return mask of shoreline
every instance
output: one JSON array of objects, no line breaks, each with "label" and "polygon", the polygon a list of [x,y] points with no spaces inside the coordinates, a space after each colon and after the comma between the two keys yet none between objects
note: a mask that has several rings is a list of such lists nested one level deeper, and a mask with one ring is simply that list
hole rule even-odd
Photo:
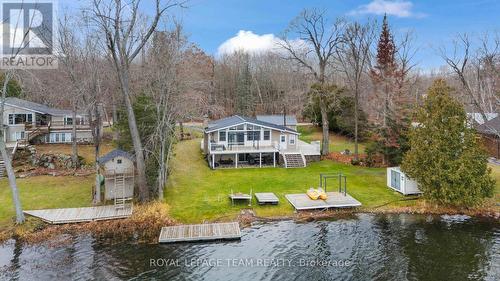
[{"label": "shoreline", "polygon": [[[35,218],[29,218],[24,225],[18,226],[13,225],[0,233],[0,245],[11,239],[18,239],[27,244],[62,243],[75,235],[93,235],[97,239],[114,243],[129,241],[146,244],[157,244],[157,239],[162,226],[184,225],[168,215],[168,208],[164,203],[156,202],[149,204],[138,206],[137,211],[132,217],[125,219],[58,225],[47,224]],[[242,209],[238,216],[230,220],[239,222],[241,228],[246,228],[257,222],[267,223],[284,221],[307,222],[345,218],[359,214],[399,214],[440,216],[445,215],[464,215],[474,218],[500,221],[500,212],[499,208],[463,209],[457,209],[441,207],[414,207],[399,207],[379,209],[337,209],[295,212],[291,215],[277,216],[256,216],[251,209]],[[219,222],[228,221],[226,217],[203,222]],[[64,237],[61,242],[60,237]]]}]

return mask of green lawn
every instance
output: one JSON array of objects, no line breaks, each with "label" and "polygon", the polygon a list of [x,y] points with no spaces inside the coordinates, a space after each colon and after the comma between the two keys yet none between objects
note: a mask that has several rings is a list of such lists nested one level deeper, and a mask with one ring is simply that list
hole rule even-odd
[{"label": "green lawn", "polygon": [[[330,152],[340,152],[348,149],[353,152],[354,150],[354,141],[344,136],[337,135],[333,133],[330,133],[330,144],[329,146]],[[320,127],[314,126],[299,126],[298,129],[299,133],[302,135],[298,138],[306,142],[316,141],[320,141],[322,138],[322,132]],[[359,153],[364,153],[365,147],[365,143],[361,142],[358,145]]]},{"label": "green lawn", "polygon": [[[24,179],[17,179],[23,210],[50,208],[81,207],[86,206],[90,206],[91,202],[91,194],[94,176],[84,177],[64,177],[42,176],[37,176]],[[12,202],[12,194],[7,179],[0,180],[0,227],[4,226],[11,225],[15,214],[14,208]]]},{"label": "green lawn", "polygon": [[[204,220],[231,219],[238,215],[240,209],[247,208],[247,204],[241,203],[232,208],[228,195],[231,191],[249,193],[251,188],[255,192],[274,192],[280,199],[280,204],[276,206],[258,206],[254,204],[253,208],[258,216],[276,216],[289,215],[293,214],[293,209],[284,196],[291,193],[304,193],[310,187],[317,187],[320,173],[330,173],[341,172],[347,176],[348,184],[348,193],[364,204],[364,208],[371,208],[385,204],[389,202],[400,201],[393,204],[414,204],[415,201],[400,202],[403,196],[389,190],[385,184],[385,169],[373,169],[340,164],[327,160],[311,164],[307,168],[299,169],[270,168],[210,170],[200,152],[200,139],[177,143],[175,151],[175,155],[172,161],[172,173],[165,194],[166,202],[170,205],[171,215],[180,222],[191,223],[200,222]],[[332,180],[331,189],[336,187]]]}]

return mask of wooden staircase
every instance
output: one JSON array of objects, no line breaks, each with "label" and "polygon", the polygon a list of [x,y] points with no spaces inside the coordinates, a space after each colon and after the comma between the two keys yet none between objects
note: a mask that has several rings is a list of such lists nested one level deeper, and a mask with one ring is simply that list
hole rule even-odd
[{"label": "wooden staircase", "polygon": [[6,172],[5,163],[3,158],[0,153],[0,179],[4,178],[6,174]]},{"label": "wooden staircase", "polygon": [[124,174],[117,174],[115,175],[114,186],[114,201],[115,209],[124,209],[125,207],[126,202],[131,199],[125,196],[125,178]]},{"label": "wooden staircase", "polygon": [[301,168],[306,167],[306,161],[304,156],[300,153],[286,153],[288,154],[283,154],[284,164],[285,162],[285,168]]}]

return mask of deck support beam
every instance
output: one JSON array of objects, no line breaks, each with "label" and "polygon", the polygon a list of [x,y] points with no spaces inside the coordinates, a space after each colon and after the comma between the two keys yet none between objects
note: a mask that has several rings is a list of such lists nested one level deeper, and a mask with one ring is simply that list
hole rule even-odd
[{"label": "deck support beam", "polygon": [[262,153],[259,153],[259,167],[262,168]]},{"label": "deck support beam", "polygon": [[273,156],[273,166],[276,167],[276,154],[274,151]]},{"label": "deck support beam", "polygon": [[236,152],[235,157],[235,168],[238,168],[238,155]]},{"label": "deck support beam", "polygon": [[212,154],[211,156],[212,158],[212,169],[215,169],[215,155]]}]

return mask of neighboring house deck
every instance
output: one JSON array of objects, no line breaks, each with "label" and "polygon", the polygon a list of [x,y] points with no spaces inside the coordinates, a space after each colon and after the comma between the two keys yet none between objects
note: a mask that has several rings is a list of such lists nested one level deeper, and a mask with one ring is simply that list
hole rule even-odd
[{"label": "neighboring house deck", "polygon": [[67,143],[72,142],[72,132],[74,122],[77,130],[76,135],[77,142],[86,143],[92,142],[92,135],[87,114],[77,113],[76,120],[73,120],[73,112],[70,110],[52,108],[45,105],[11,97],[6,99],[3,120],[6,127],[5,142],[8,143],[22,142],[29,143]]},{"label": "neighboring house deck", "polygon": [[320,155],[319,143],[310,144],[303,142],[298,139],[299,133],[294,129],[281,125],[241,116],[237,115],[214,121],[208,124],[204,131],[204,139],[202,143],[202,148],[206,155],[209,165],[212,169],[221,168],[264,167],[274,167],[281,165],[287,168],[298,167],[305,167],[308,160],[318,159]]}]

